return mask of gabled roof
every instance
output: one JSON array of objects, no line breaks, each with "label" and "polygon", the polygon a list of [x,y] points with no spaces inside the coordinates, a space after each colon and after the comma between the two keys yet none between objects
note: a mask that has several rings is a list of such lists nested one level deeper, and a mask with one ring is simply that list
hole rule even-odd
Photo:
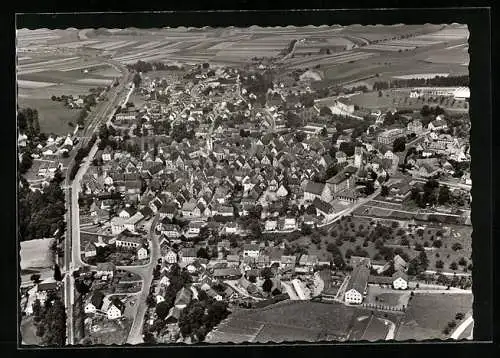
[{"label": "gabled roof", "polygon": [[309,181],[307,184],[305,189],[303,190],[306,192],[308,192],[317,195],[321,195],[324,189],[325,184],[317,182]]}]

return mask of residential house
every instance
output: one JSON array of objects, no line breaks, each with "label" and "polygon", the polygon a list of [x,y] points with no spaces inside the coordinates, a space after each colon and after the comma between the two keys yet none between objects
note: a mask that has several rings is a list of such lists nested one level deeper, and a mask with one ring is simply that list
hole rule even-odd
[{"label": "residential house", "polygon": [[137,250],[137,257],[140,261],[141,260],[148,258],[148,250],[143,246]]},{"label": "residential house", "polygon": [[116,238],[115,243],[116,247],[121,247],[137,249],[141,246],[144,240],[141,235],[134,234],[127,229],[120,233]]},{"label": "residential house", "polygon": [[193,294],[193,293],[190,289],[183,287],[178,291],[174,304],[178,309],[184,309],[191,301]]},{"label": "residential house", "polygon": [[196,249],[192,248],[182,248],[179,253],[180,260],[182,263],[186,263],[189,264],[195,261],[196,259]]},{"label": "residential house", "polygon": [[111,320],[121,318],[123,313],[125,309],[125,305],[118,299],[116,298],[112,300],[110,305],[109,306],[106,311],[107,317],[107,318]]},{"label": "residential house", "polygon": [[256,244],[245,244],[243,247],[243,256],[256,257],[260,256],[259,255],[260,249],[258,245]]},{"label": "residential house", "polygon": [[96,310],[100,310],[103,305],[104,294],[100,291],[94,291],[94,292],[91,297],[89,302],[85,305],[84,310],[84,312],[88,314],[97,312],[96,311]]},{"label": "residential house", "polygon": [[164,261],[168,263],[168,264],[172,264],[177,263],[177,254],[172,250],[168,250],[164,257]]},{"label": "residential house", "polygon": [[238,279],[242,276],[242,273],[236,268],[228,267],[230,268],[223,268],[214,270],[213,278],[217,279],[229,279],[233,280]]},{"label": "residential house", "polygon": [[363,299],[367,292],[368,278],[369,278],[370,270],[367,265],[357,265],[353,270],[345,291],[344,298],[346,303],[353,304],[362,304]]},{"label": "residential house", "polygon": [[95,276],[97,277],[108,278],[112,278],[116,269],[115,265],[113,263],[109,262],[105,262],[103,263],[97,263],[96,272]]},{"label": "residential house", "polygon": [[308,181],[304,190],[304,200],[308,201],[312,201],[316,198],[318,198],[328,202],[332,200],[331,188],[323,183]]}]

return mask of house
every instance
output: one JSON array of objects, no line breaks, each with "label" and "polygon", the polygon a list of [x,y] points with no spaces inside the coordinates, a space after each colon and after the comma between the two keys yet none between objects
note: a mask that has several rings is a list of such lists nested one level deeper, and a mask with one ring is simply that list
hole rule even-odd
[{"label": "house", "polygon": [[279,226],[280,230],[286,231],[295,230],[297,226],[296,219],[294,218],[285,218],[281,220],[280,221]]},{"label": "house", "polygon": [[180,236],[181,234],[181,230],[179,226],[174,224],[167,224],[162,226],[160,230],[162,235],[164,235],[169,238],[176,238]]},{"label": "house", "polygon": [[318,198],[315,198],[312,203],[312,205],[316,208],[319,213],[325,216],[326,216],[333,213],[334,211],[334,209],[332,205]]},{"label": "house", "polygon": [[125,305],[118,299],[113,299],[106,312],[107,316],[107,318],[111,320],[116,319],[122,317],[122,315],[125,309]]},{"label": "house", "polygon": [[398,271],[406,272],[408,268],[408,263],[399,255],[395,255],[393,259],[394,267],[395,270]]},{"label": "house", "polygon": [[175,204],[173,203],[165,203],[167,204],[163,204],[159,210],[159,215],[160,219],[167,217],[170,219],[171,219],[175,216],[177,212],[177,208]]},{"label": "house", "polygon": [[443,116],[440,115],[436,117],[436,119],[428,124],[428,129],[432,131],[444,130],[448,128],[446,121],[445,121]]},{"label": "house", "polygon": [[363,300],[364,295],[366,295],[368,280],[370,272],[369,268],[365,265],[358,265],[353,270],[350,278],[346,288],[344,298],[346,303],[353,304],[361,304]]},{"label": "house", "polygon": [[217,279],[229,279],[234,280],[239,279],[242,275],[242,273],[238,269],[230,267],[231,268],[223,268],[214,270],[213,278]]},{"label": "house", "polygon": [[148,258],[148,250],[143,246],[137,250],[137,257],[140,261],[141,260]]},{"label": "house", "polygon": [[388,145],[392,144],[395,140],[397,138],[403,135],[403,129],[401,128],[394,128],[385,131],[379,134],[377,138],[377,141],[382,144]]},{"label": "house", "polygon": [[299,264],[300,266],[304,266],[312,268],[312,267],[317,265],[318,263],[318,257],[315,255],[308,255],[304,254],[303,256],[302,254],[299,260]]},{"label": "house", "polygon": [[342,151],[337,151],[335,154],[336,159],[338,163],[342,163],[346,161],[347,159],[347,158],[346,154]]},{"label": "house", "polygon": [[126,220],[124,224],[125,228],[129,230],[130,231],[134,231],[137,229],[137,225],[144,219],[144,215],[139,211],[140,212],[136,212],[133,216]]},{"label": "house", "polygon": [[407,132],[410,133],[414,133],[417,135],[421,133],[423,128],[422,123],[420,120],[414,120],[410,122],[409,122],[407,126]]},{"label": "house", "polygon": [[175,306],[173,306],[170,310],[166,318],[165,317],[165,322],[168,324],[176,324],[178,321],[180,317],[181,311],[182,310]]},{"label": "house", "polygon": [[115,242],[116,247],[121,247],[138,249],[144,241],[141,235],[134,234],[127,229],[122,232],[116,237]]},{"label": "house", "polygon": [[196,258],[196,249],[192,248],[182,248],[179,253],[179,255],[181,262],[189,264],[193,262]]},{"label": "house", "polygon": [[163,204],[161,200],[157,198],[154,198],[149,204],[149,206],[155,215],[159,210],[160,210],[163,205]]},{"label": "house", "polygon": [[108,278],[112,278],[116,269],[115,265],[113,263],[109,262],[104,262],[106,263],[97,263],[96,272],[96,277]]},{"label": "house", "polygon": [[222,301],[223,298],[222,295],[218,294],[214,289],[211,288],[207,290],[206,293],[208,296],[216,300],[217,301]]},{"label": "house", "polygon": [[329,186],[318,182],[308,181],[304,190],[304,200],[308,201],[312,201],[316,198],[318,198],[328,202],[331,201],[332,197],[331,191]]},{"label": "house", "polygon": [[260,250],[259,245],[255,244],[245,244],[243,247],[243,255],[245,256],[254,257],[258,257]]},{"label": "house", "polygon": [[167,263],[172,264],[177,263],[177,254],[172,250],[170,250],[165,254],[164,259]]},{"label": "house", "polygon": [[138,211],[133,208],[129,206],[122,209],[118,215],[120,218],[125,219],[129,219]]},{"label": "house", "polygon": [[89,242],[85,245],[84,250],[84,257],[89,258],[87,257],[92,257],[96,256],[97,253],[95,245],[91,242]]},{"label": "house", "polygon": [[122,218],[118,217],[113,217],[111,220],[111,231],[113,235],[117,235],[121,233],[121,232],[125,230],[125,224],[127,219]]},{"label": "house", "polygon": [[88,314],[97,312],[96,311],[96,310],[100,310],[103,305],[104,294],[100,291],[95,291],[92,295],[90,301],[86,304],[84,308],[84,312]]},{"label": "house", "polygon": [[402,290],[406,290],[408,287],[408,277],[405,273],[400,271],[396,271],[391,277],[383,276],[370,276],[368,282],[372,284],[377,284],[386,286],[390,285],[393,289]]},{"label": "house", "polygon": [[269,219],[271,220],[266,220],[265,225],[265,231],[272,231],[276,230],[277,226],[277,221],[275,220]]},{"label": "house", "polygon": [[191,221],[187,226],[186,237],[195,237],[199,235],[201,230],[201,228],[205,226],[205,222],[201,221]]},{"label": "house", "polygon": [[393,274],[392,279],[392,287],[395,289],[402,290],[406,290],[408,287],[408,277],[405,273],[400,271],[397,271]]},{"label": "house", "polygon": [[182,287],[178,292],[176,296],[176,298],[174,302],[175,307],[179,308],[180,309],[184,309],[191,301],[193,294],[191,290],[184,287]]}]

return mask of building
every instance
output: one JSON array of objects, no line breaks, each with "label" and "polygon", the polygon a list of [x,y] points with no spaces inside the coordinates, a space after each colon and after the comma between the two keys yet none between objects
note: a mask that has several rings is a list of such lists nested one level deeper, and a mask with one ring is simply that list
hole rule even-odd
[{"label": "building", "polygon": [[370,270],[367,265],[362,264],[357,266],[356,266],[352,272],[351,277],[346,288],[344,298],[346,303],[353,304],[362,304],[363,298],[367,292],[368,279],[370,274]]},{"label": "building", "polygon": [[143,239],[140,235],[137,235],[132,233],[127,229],[126,229],[118,235],[115,241],[116,248],[117,247],[123,247],[127,248],[138,249],[142,244],[144,240]]},{"label": "building", "polygon": [[259,245],[255,244],[245,244],[243,248],[244,249],[243,254],[245,256],[254,257],[258,257],[259,255],[260,250]]},{"label": "building", "polygon": [[125,305],[118,299],[113,299],[106,312],[107,318],[111,320],[121,318],[123,313],[125,309]]},{"label": "building", "polygon": [[[334,176],[327,180],[325,185],[329,187],[331,193],[334,194],[339,192],[345,189],[353,189],[355,186],[355,181],[354,174],[357,170],[357,168],[349,166]],[[329,200],[321,199],[327,202],[331,202],[331,196]]]},{"label": "building", "polygon": [[106,263],[97,263],[96,272],[95,276],[99,277],[102,277],[103,279],[108,278],[112,278],[116,269],[115,265],[113,263],[109,262],[104,262]]},{"label": "building", "polygon": [[428,124],[428,129],[432,131],[444,130],[448,128],[447,124],[443,117],[440,115],[441,116],[437,116],[436,119]]},{"label": "building", "polygon": [[362,164],[362,161],[364,148],[359,146],[357,146],[355,147],[354,158],[354,165],[356,168],[360,168]]},{"label": "building", "polygon": [[192,248],[182,248],[179,254],[181,261],[181,262],[189,264],[193,262],[196,258],[196,249]]},{"label": "building", "polygon": [[418,135],[423,132],[422,131],[423,128],[422,123],[420,120],[414,120],[410,122],[409,122],[407,126],[407,132],[410,133],[414,133],[417,135]]},{"label": "building", "polygon": [[148,250],[144,247],[140,247],[137,251],[137,258],[140,260],[149,258],[148,257]]},{"label": "building", "polygon": [[167,263],[172,264],[177,263],[177,254],[172,250],[170,250],[165,254],[164,259]]},{"label": "building", "polygon": [[112,235],[117,235],[121,233],[121,232],[125,230],[125,224],[127,219],[122,218],[118,217],[115,217],[111,219],[111,229]]},{"label": "building", "polygon": [[241,278],[242,274],[238,269],[231,267],[230,268],[226,268],[216,269],[214,271],[213,277],[216,279],[228,279],[235,280]]},{"label": "building", "polygon": [[377,140],[378,142],[382,144],[389,145],[393,143],[395,139],[403,135],[403,129],[401,128],[393,128],[395,129],[390,129],[383,132],[378,135]]},{"label": "building", "polygon": [[402,290],[406,290],[408,287],[408,277],[405,273],[400,271],[397,271],[393,274],[392,279],[392,287],[395,289]]},{"label": "building", "polygon": [[193,292],[189,289],[184,287],[182,287],[178,292],[174,303],[175,307],[182,310],[183,309],[190,303],[193,296]]},{"label": "building", "polygon": [[104,295],[101,291],[95,291],[92,296],[89,302],[85,305],[84,310],[84,312],[88,314],[93,313],[94,313],[98,310],[100,310],[103,305]]},{"label": "building", "polygon": [[304,190],[304,200],[309,201],[313,201],[316,197],[327,202],[331,201],[332,198],[331,189],[329,186],[322,183],[312,181],[308,181]]}]

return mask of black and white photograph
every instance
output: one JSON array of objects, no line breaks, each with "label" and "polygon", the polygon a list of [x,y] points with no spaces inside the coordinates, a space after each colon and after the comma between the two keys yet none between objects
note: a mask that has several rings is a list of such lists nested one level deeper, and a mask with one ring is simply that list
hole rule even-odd
[{"label": "black and white photograph", "polygon": [[475,327],[473,312],[471,193],[469,31],[467,23],[345,25],[113,28],[16,28],[17,175],[17,231],[19,246],[19,331],[21,347],[49,347],[123,345],[223,344],[317,342],[472,341]]}]

